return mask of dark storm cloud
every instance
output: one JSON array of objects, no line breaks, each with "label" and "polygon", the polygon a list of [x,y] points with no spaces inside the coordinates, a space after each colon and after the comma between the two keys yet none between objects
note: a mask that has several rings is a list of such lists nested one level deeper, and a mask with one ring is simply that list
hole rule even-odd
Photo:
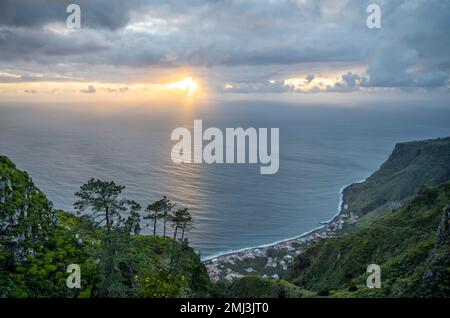
[{"label": "dark storm cloud", "polygon": [[[388,0],[380,2],[382,10],[382,30],[369,30],[366,26],[366,6],[373,1],[345,0],[340,1],[272,0],[132,0],[128,1],[110,0],[83,0],[73,1],[81,6],[82,18],[82,30],[65,32],[66,7],[70,2],[51,0],[2,0],[0,4],[0,71],[2,65],[33,66],[46,68],[61,65],[85,66],[92,71],[85,71],[85,76],[95,78],[98,74],[95,69],[101,66],[113,69],[117,67],[130,68],[129,77],[133,78],[133,69],[191,67],[203,68],[220,83],[242,81],[241,91],[291,91],[281,82],[282,74],[309,73],[308,65],[320,65],[322,69],[342,69],[343,65],[355,66],[366,70],[359,74],[348,68],[337,85],[329,90],[354,90],[360,87],[435,87],[447,85],[450,66],[450,0]],[[221,75],[216,75],[216,68],[221,68]]]},{"label": "dark storm cloud", "polygon": [[32,29],[25,29],[21,28],[12,30],[6,29],[0,29],[0,60],[34,60],[45,64],[63,62],[72,58],[77,59],[83,55],[89,55],[106,49],[110,47],[110,43],[106,41],[95,33],[91,32],[74,33],[70,36],[49,32],[47,33]]},{"label": "dark storm cloud", "polygon": [[[176,64],[184,64],[198,66],[291,64],[314,61],[349,60],[356,57],[355,49],[349,48],[349,38],[336,41],[332,34],[325,36],[327,27],[315,26],[313,31],[311,23],[316,17],[320,17],[320,5],[310,2],[254,0],[238,1],[225,0],[211,1],[192,0],[178,1],[97,1],[78,1],[82,14],[82,26],[96,31],[106,41],[110,41],[114,48],[102,57],[96,56],[96,60],[105,60],[101,62],[138,66],[152,65],[158,63],[169,66]],[[24,51],[19,52],[23,44],[20,32],[16,29],[20,27],[42,33],[44,38],[51,32],[42,28],[49,24],[56,23],[64,24],[67,16],[64,3],[55,1],[38,1],[20,0],[16,2],[8,1],[2,3],[3,13],[0,19],[0,24],[10,28],[11,35],[8,40],[12,49],[16,48],[17,55],[11,55],[19,59]],[[139,32],[132,33],[124,31],[125,26],[144,21],[160,21],[165,23],[153,33]],[[73,47],[68,47],[66,53],[71,56],[74,51]],[[320,35],[323,39],[317,43],[314,38]],[[328,49],[324,50],[322,41],[326,42]],[[310,30],[301,30],[310,23]],[[7,44],[2,42],[1,49]],[[147,27],[152,31],[153,25]],[[55,52],[44,52],[50,55]],[[88,52],[90,48],[82,48]],[[60,45],[57,50],[63,49]]]},{"label": "dark storm cloud", "polygon": [[125,26],[130,20],[129,14],[133,8],[139,9],[142,1],[135,1],[131,0],[125,1],[83,0],[70,1],[50,0],[2,0],[0,3],[0,25],[19,27],[40,27],[49,23],[60,22],[65,23],[67,17],[66,8],[69,4],[74,3],[78,4],[82,8],[83,20],[83,25],[96,28],[103,28],[115,30]]}]

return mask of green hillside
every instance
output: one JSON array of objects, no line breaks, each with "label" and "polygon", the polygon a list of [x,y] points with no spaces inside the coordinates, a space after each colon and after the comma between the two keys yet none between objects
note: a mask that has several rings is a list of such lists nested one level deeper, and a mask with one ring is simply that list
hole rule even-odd
[{"label": "green hillside", "polygon": [[[335,296],[365,296],[446,297],[450,296],[450,235],[449,224],[450,202],[450,181],[432,189],[423,187],[414,199],[403,207],[365,227],[343,237],[323,240],[316,243],[297,258],[290,269],[288,280],[303,288],[318,291],[336,290]],[[382,274],[382,289],[370,290],[364,286],[367,277],[366,270],[367,266],[372,263],[380,265]],[[354,292],[345,292],[349,288]]]},{"label": "green hillside", "polygon": [[[8,158],[0,156],[0,297],[101,297],[100,293],[105,277],[105,244],[107,236],[105,229],[93,223],[88,217],[80,216],[54,209],[43,193],[35,187],[27,173],[18,170]],[[171,237],[131,235],[122,231],[114,234],[115,245],[112,281],[108,289],[108,296],[113,297],[192,297],[207,296],[210,288],[210,282],[205,268],[197,254],[187,245],[187,241],[175,242]],[[66,271],[68,264],[79,264],[81,271],[81,288],[70,289],[65,285],[68,275]]]},{"label": "green hillside", "polygon": [[[236,297],[243,298],[284,297],[288,298],[307,297],[450,297],[450,138],[439,139],[398,144],[389,158],[377,171],[364,182],[349,186],[344,191],[344,213],[358,215],[358,222],[347,225],[336,237],[319,240],[306,246],[304,251],[296,257],[283,280],[271,280],[252,275],[227,283],[211,284],[204,265],[186,240],[178,240],[168,237],[139,235],[139,221],[136,204],[119,196],[112,206],[118,209],[131,209],[127,219],[116,215],[117,224],[110,227],[96,223],[92,216],[81,216],[55,209],[42,192],[36,188],[27,173],[18,170],[8,158],[0,156],[0,297]],[[79,195],[87,203],[93,186],[106,191],[111,187],[120,194],[122,188],[112,183],[93,180],[82,186]],[[81,289],[69,289],[66,285],[68,264],[79,264],[82,272]],[[369,289],[366,285],[368,264],[380,264],[382,289]],[[184,220],[186,209],[172,216],[172,220]],[[165,199],[148,206],[156,212]]]},{"label": "green hillside", "polygon": [[355,214],[360,218],[355,227],[363,227],[379,217],[402,205],[407,200],[414,196],[422,185],[430,187],[436,186],[450,179],[450,137],[438,139],[398,143],[389,158],[382,164],[380,168],[363,182],[353,184],[345,188],[343,192],[343,203],[348,205],[344,213]]},{"label": "green hillside", "polygon": [[[337,237],[319,240],[312,244],[296,258],[285,277],[283,295],[349,297],[450,297],[450,236],[448,219],[450,200],[450,137],[431,140],[399,143],[385,163],[363,183],[356,183],[343,190],[343,215],[358,215],[357,223],[345,223],[342,230],[337,231]],[[233,297],[251,294],[255,290],[257,295],[277,297],[278,287],[259,277],[245,277],[229,285],[228,289]],[[369,289],[366,285],[367,274],[366,269],[369,264],[377,264],[381,266],[382,276],[382,289]],[[292,284],[296,285],[300,289],[293,289]]]},{"label": "green hillside", "polygon": [[315,296],[316,293],[304,290],[289,282],[284,280],[273,280],[262,278],[256,275],[249,275],[225,285],[219,296],[223,297],[246,298],[302,298]]}]

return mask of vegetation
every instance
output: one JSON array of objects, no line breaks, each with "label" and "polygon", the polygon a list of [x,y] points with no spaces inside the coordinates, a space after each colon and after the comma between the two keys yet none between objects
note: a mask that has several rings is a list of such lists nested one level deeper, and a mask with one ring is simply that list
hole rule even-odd
[{"label": "vegetation", "polygon": [[224,286],[221,297],[248,298],[291,298],[310,297],[315,296],[315,294],[306,290],[304,290],[285,280],[270,280],[254,275],[250,275],[244,277]]},{"label": "vegetation", "polygon": [[[113,290],[114,282],[121,278],[122,271],[117,269],[116,260],[117,252],[121,250],[128,250],[131,240],[127,239],[131,232],[138,234],[140,227],[140,218],[138,212],[141,208],[136,202],[127,200],[119,197],[124,187],[111,182],[107,182],[91,179],[88,183],[82,186],[80,191],[75,194],[79,199],[74,205],[79,214],[89,209],[93,212],[87,216],[93,224],[103,230],[101,235],[103,257],[99,258],[103,260],[104,276],[103,284],[99,292],[100,296],[107,297],[117,295],[121,295],[120,290],[118,293]],[[129,217],[125,220],[121,215],[121,213],[129,212]],[[120,276],[114,279],[114,275]],[[119,246],[122,243],[123,247]],[[122,289],[120,285],[119,289]]]},{"label": "vegetation", "polygon": [[[291,269],[287,279],[300,287],[316,291],[327,290],[335,290],[334,296],[351,296],[418,297],[448,297],[450,293],[450,233],[449,229],[450,195],[450,181],[434,189],[422,188],[414,199],[403,207],[373,223],[370,227],[360,229],[343,237],[335,238],[319,241],[298,257]],[[378,290],[370,290],[365,286],[367,266],[373,263],[380,265],[382,276],[382,288]]]},{"label": "vegetation", "polygon": [[[345,188],[343,194],[344,203],[348,205],[347,213],[354,213],[360,218],[355,227],[362,228],[386,214],[399,207],[415,196],[421,186],[434,187],[450,179],[450,137],[429,140],[398,143],[389,157],[380,168],[363,182],[353,184]],[[351,226],[345,230],[353,230]]]},{"label": "vegetation", "polygon": [[[315,297],[450,297],[450,233],[449,229],[450,183],[450,138],[438,139],[397,144],[389,159],[371,176],[361,183],[354,184],[344,189],[344,213],[357,215],[359,219],[356,224],[345,224],[336,237],[321,240],[313,244],[296,258],[294,264],[290,266],[285,279],[299,287],[302,291],[309,290]],[[232,295],[238,297],[258,290],[257,295],[269,295],[273,287],[259,282],[258,288],[248,283],[248,278],[244,277],[236,282],[229,289]],[[370,289],[366,286],[367,266],[373,263],[381,265],[382,289]],[[258,265],[253,263],[250,267],[264,266],[265,261]]]},{"label": "vegetation", "polygon": [[[450,297],[450,147],[450,138],[425,141],[398,144],[389,159],[365,182],[352,185],[344,190],[345,213],[357,215],[359,219],[356,224],[348,225],[334,238],[323,239],[309,245],[307,249],[297,256],[283,280],[272,280],[250,275],[229,283],[211,283],[204,266],[186,239],[186,232],[193,220],[185,207],[174,210],[175,205],[166,197],[149,204],[143,213],[139,204],[122,196],[124,187],[113,182],[91,179],[75,194],[78,198],[74,206],[79,216],[55,209],[26,173],[18,170],[8,158],[0,156],[0,297],[233,297],[248,298],[259,297]],[[368,264],[378,264],[381,268],[382,288],[370,290],[366,285]],[[67,269],[69,264],[78,264],[81,269],[81,288],[67,288]],[[151,220],[152,236],[141,236],[141,218]],[[266,266],[261,259],[255,257],[250,267]],[[162,219],[162,236],[157,235],[158,221]],[[173,228],[172,238],[166,235],[168,224]],[[280,251],[269,250],[270,256]]]},{"label": "vegetation", "polygon": [[[207,296],[211,288],[206,271],[198,256],[189,246],[185,236],[185,230],[192,219],[187,209],[180,209],[172,213],[173,204],[165,197],[158,202],[163,204],[161,209],[164,220],[174,224],[175,233],[181,230],[181,241],[175,234],[172,240],[168,237],[139,235],[140,229],[140,204],[122,197],[123,187],[112,182],[90,179],[76,194],[78,200],[74,205],[77,211],[85,213],[80,216],[54,209],[44,194],[35,187],[32,181],[25,172],[19,171],[11,161],[5,157],[0,157],[0,297],[188,297]],[[81,269],[81,288],[69,289],[65,283],[69,274],[66,271],[68,264],[78,264]]]}]

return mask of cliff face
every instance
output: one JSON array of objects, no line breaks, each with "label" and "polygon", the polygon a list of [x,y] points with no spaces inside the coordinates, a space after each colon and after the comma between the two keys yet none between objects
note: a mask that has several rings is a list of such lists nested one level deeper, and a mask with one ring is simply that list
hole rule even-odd
[{"label": "cliff face", "polygon": [[[416,296],[435,297],[450,296],[450,232],[449,228],[450,178],[450,138],[438,139],[397,144],[394,150],[386,162],[364,182],[351,185],[344,190],[344,202],[347,208],[342,213],[353,213],[359,216],[359,221],[355,226],[346,228],[342,236],[317,242],[299,256],[289,270],[288,279],[302,288],[318,291],[323,290],[335,290],[335,296]],[[366,269],[369,264],[381,265],[383,289],[369,290],[365,285]]]},{"label": "cliff face", "polygon": [[[370,226],[355,231],[343,237],[324,240],[318,242],[298,257],[290,269],[289,280],[302,288],[316,290],[336,290],[336,296],[347,296],[432,297],[450,297],[450,247],[448,218],[450,198],[450,181],[433,189],[423,188],[422,193],[394,213],[373,222]],[[370,290],[365,286],[366,269],[369,264],[377,264],[381,266],[382,280],[382,289]],[[353,292],[344,291],[353,285]]]},{"label": "cliff face", "polygon": [[29,254],[35,253],[37,249],[48,240],[50,234],[54,229],[56,225],[56,217],[51,203],[41,191],[35,187],[32,181],[26,173],[16,169],[15,165],[6,157],[0,156],[0,244],[4,245],[12,254],[12,262],[20,262]]},{"label": "cliff face", "polygon": [[450,137],[437,139],[402,143],[397,144],[387,161],[382,164],[380,168],[363,182],[350,185],[344,189],[343,196],[344,202],[347,206],[346,213],[353,213],[358,216],[360,221],[357,226],[366,226],[379,217],[388,214],[399,207],[414,196],[422,185],[430,187],[436,186],[450,179]]},{"label": "cliff face", "polygon": [[441,222],[438,229],[438,233],[436,245],[436,248],[439,248],[444,245],[449,243],[450,239],[450,204],[447,204],[444,208],[442,217]]}]

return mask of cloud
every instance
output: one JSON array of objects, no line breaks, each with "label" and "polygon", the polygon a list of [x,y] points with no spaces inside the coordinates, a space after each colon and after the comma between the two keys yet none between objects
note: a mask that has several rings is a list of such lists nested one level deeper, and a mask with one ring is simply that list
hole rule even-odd
[{"label": "cloud", "polygon": [[[46,25],[50,23],[65,23],[69,13],[66,12],[66,8],[71,2],[48,0],[2,0],[0,3],[0,25],[17,27],[38,28]],[[110,0],[79,0],[75,1],[81,8],[82,25],[88,27],[114,30],[125,27],[130,20],[130,15],[134,10],[138,10],[146,2],[131,0],[126,1]]]},{"label": "cloud", "polygon": [[408,71],[409,68],[415,65],[418,61],[418,54],[416,50],[398,46],[385,46],[376,52],[370,64],[368,71],[369,77],[370,77],[369,86],[378,87],[398,87],[411,86],[413,83],[413,74]]},{"label": "cloud", "polygon": [[447,85],[449,82],[449,72],[447,71],[432,71],[418,76],[415,81],[415,86],[420,87],[439,87]]},{"label": "cloud", "polygon": [[354,87],[358,85],[361,81],[361,79],[359,75],[349,72],[346,74],[342,75],[342,79],[348,87]]},{"label": "cloud", "polygon": [[[41,64],[53,64],[69,62],[89,62],[89,60],[101,51],[105,50],[110,47],[108,43],[100,37],[97,33],[87,30],[79,32],[74,32],[68,35],[60,34],[53,32],[44,32],[40,31],[18,28],[14,29],[0,29],[0,61],[10,60],[15,61],[35,61]],[[88,58],[82,58],[85,56],[92,56]]]},{"label": "cloud", "polygon": [[[359,88],[367,82],[366,78],[357,74],[350,72],[348,72],[341,75],[340,79],[328,78],[318,78],[313,74],[309,74],[303,79],[295,79],[290,81],[282,80],[265,80],[260,82],[246,83],[228,83],[222,87],[222,91],[232,93],[285,93],[289,92],[294,93],[308,93],[331,92],[349,92],[361,90]],[[335,82],[332,84],[324,85],[324,82]]]},{"label": "cloud", "polygon": [[87,89],[83,89],[79,91],[82,93],[92,94],[96,93],[96,89],[93,85],[89,85]]},{"label": "cloud", "polygon": [[383,47],[377,51],[372,60],[368,69],[368,75],[370,79],[364,86],[371,87],[388,87],[409,88],[420,87],[424,88],[439,87],[446,85],[449,78],[449,71],[427,69],[416,70],[420,63],[419,55],[417,50],[407,48],[394,45],[396,46],[387,46]]},{"label": "cloud", "polygon": [[307,82],[307,83],[311,83],[311,81],[313,81],[315,77],[315,75],[313,74],[308,74],[305,78]]},{"label": "cloud", "polygon": [[228,84],[221,88],[222,91],[228,93],[279,93],[292,92],[295,90],[294,86],[288,84],[283,80],[273,80],[271,81],[266,81],[258,83],[248,83],[232,84]]},{"label": "cloud", "polygon": [[59,76],[38,75],[18,74],[9,74],[3,75],[0,71],[0,83],[18,83],[41,82],[65,82],[73,80],[73,79],[67,77]]},{"label": "cloud", "polygon": [[[277,1],[263,0],[258,1],[248,0],[227,1],[187,0],[182,3],[178,1],[131,1],[125,5],[123,1],[80,1],[82,22],[82,30],[68,34],[55,34],[49,26],[56,24],[63,29],[67,13],[62,5],[50,0],[36,2],[25,0],[9,1],[2,2],[3,11],[9,13],[0,18],[0,25],[4,26],[0,49],[9,53],[1,58],[14,60],[23,59],[46,61],[47,56],[58,55],[63,62],[73,62],[73,55],[92,55],[86,62],[91,62],[130,66],[164,65],[171,67],[178,65],[204,66],[225,65],[229,66],[278,64],[285,65],[315,61],[351,60],[357,56],[356,45],[348,35],[336,42],[336,32],[344,34],[349,31],[337,30],[318,23],[304,37],[300,36],[299,29],[312,26],[316,18],[320,21],[320,11],[314,2]],[[109,49],[100,56],[97,51],[104,48]],[[270,23],[262,23],[258,21],[270,21]],[[37,51],[32,55],[26,52]]]},{"label": "cloud", "polygon": [[[386,0],[381,3],[382,15],[382,30],[369,30],[365,24],[367,14],[365,10],[370,0],[345,0],[337,2],[326,0],[183,0],[132,0],[128,1],[110,0],[80,0],[76,2],[81,6],[81,30],[69,31],[65,26],[67,3],[50,0],[2,0],[0,4],[0,69],[31,70],[37,73],[55,72],[60,78],[76,78],[82,81],[93,82],[108,76],[121,83],[137,81],[153,74],[172,74],[180,69],[196,72],[224,92],[290,92],[295,89],[281,80],[308,73],[304,80],[310,85],[315,79],[314,73],[345,74],[334,84],[330,84],[329,90],[353,91],[369,87],[384,87],[399,88],[414,87],[433,88],[447,85],[450,66],[450,0]],[[223,89],[223,83],[234,83],[233,88]],[[8,82],[13,80],[0,75],[0,81]]]},{"label": "cloud", "polygon": [[110,93],[115,93],[119,92],[120,93],[124,93],[128,91],[129,89],[129,88],[125,86],[126,87],[113,88],[107,87],[103,87],[99,89],[105,91],[107,92]]}]

